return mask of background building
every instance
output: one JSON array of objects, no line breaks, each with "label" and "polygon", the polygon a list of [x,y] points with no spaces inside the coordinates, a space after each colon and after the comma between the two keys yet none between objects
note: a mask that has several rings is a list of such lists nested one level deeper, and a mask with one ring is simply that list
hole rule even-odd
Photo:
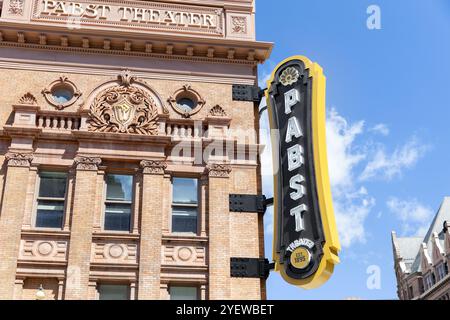
[{"label": "background building", "polygon": [[420,299],[429,300],[450,300],[450,275],[448,270],[450,262],[450,198],[446,197],[434,218],[428,231],[425,237],[397,237],[396,233],[392,231],[392,241],[395,266],[395,271],[397,279],[398,297],[402,300]]},{"label": "background building", "polygon": [[230,257],[264,258],[262,214],[254,213],[238,213],[229,211],[229,194],[261,194],[261,185],[257,133],[259,120],[257,107],[250,101],[235,101],[232,92],[232,84],[253,85],[257,84],[257,65],[269,56],[272,44],[256,42],[254,0],[188,1],[93,1],[64,2],[48,0],[3,0],[0,19],[0,86],[2,90],[0,97],[0,184],[1,202],[0,225],[0,299],[35,299],[37,291],[47,299],[258,299],[265,298],[265,279],[230,277]]}]

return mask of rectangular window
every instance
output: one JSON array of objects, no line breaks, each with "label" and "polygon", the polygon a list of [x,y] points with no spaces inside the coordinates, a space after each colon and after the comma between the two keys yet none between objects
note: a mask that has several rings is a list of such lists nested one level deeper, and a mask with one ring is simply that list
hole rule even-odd
[{"label": "rectangular window", "polygon": [[129,286],[127,285],[111,285],[101,284],[103,285],[99,285],[98,289],[99,295],[99,300],[129,300]]},{"label": "rectangular window", "polygon": [[425,275],[425,290],[429,290],[432,286],[433,288],[434,283],[433,278],[431,273],[427,273],[429,274]]},{"label": "rectangular window", "polygon": [[62,228],[63,224],[66,191],[67,179],[67,174],[63,172],[43,172],[45,171],[39,173],[39,188],[37,200],[37,210],[35,226],[39,228]]},{"label": "rectangular window", "polygon": [[113,231],[129,231],[131,223],[132,198],[133,194],[133,177],[130,175],[124,175],[108,174],[106,177],[106,192],[105,209],[104,230]]},{"label": "rectangular window", "polygon": [[198,300],[198,291],[197,287],[189,287],[175,286],[171,286],[170,289],[170,299],[173,300]]},{"label": "rectangular window", "polygon": [[198,203],[198,179],[180,178],[173,178],[172,205],[172,233],[192,233],[197,234]]},{"label": "rectangular window", "polygon": [[445,265],[444,263],[440,263],[436,268],[437,274],[437,280],[439,281],[443,279],[446,275]]}]

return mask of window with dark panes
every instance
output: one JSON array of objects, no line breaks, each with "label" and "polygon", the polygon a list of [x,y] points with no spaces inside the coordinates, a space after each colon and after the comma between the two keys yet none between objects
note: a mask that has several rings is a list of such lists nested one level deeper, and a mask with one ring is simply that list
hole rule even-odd
[{"label": "window with dark panes", "polygon": [[127,175],[108,174],[106,177],[106,194],[105,207],[104,230],[115,231],[129,231],[131,222],[132,199],[133,193],[133,176]]},{"label": "window with dark panes", "polygon": [[99,298],[99,300],[129,300],[129,286],[127,285],[116,285],[102,284],[98,286]]},{"label": "window with dark panes", "polygon": [[172,233],[197,233],[198,203],[198,179],[184,178],[173,178],[172,199]]},{"label": "window with dark panes", "polygon": [[45,172],[43,171],[39,173],[39,188],[37,200],[37,209],[35,226],[41,228],[62,228],[63,224],[67,178],[67,174],[63,172]]}]

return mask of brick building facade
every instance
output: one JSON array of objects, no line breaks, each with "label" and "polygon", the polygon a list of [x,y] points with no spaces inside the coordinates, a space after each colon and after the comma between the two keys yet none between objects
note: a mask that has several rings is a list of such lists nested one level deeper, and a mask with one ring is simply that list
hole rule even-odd
[{"label": "brick building facade", "polygon": [[255,213],[236,213],[229,210],[229,194],[261,194],[260,165],[258,155],[258,110],[254,103],[232,100],[232,84],[255,85],[257,81],[257,65],[269,57],[272,44],[255,41],[255,13],[253,0],[156,1],[82,0],[74,2],[43,0],[2,0],[0,21],[0,61],[2,93],[0,97],[0,187],[1,201],[0,224],[0,299],[187,299],[265,299],[265,281],[257,278],[230,278],[230,257],[264,257],[262,215]]},{"label": "brick building facade", "polygon": [[450,300],[450,275],[449,271],[450,257],[450,197],[445,197],[428,230],[425,237],[398,237],[395,232],[392,232],[392,241],[395,273],[397,280],[397,293],[400,300]]}]

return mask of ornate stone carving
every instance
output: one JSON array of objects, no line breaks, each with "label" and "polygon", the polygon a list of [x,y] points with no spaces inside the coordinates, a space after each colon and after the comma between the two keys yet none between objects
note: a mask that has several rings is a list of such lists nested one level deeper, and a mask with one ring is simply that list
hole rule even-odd
[{"label": "ornate stone carving", "polygon": [[129,87],[133,81],[134,82],[136,80],[136,76],[134,76],[130,70],[126,69],[127,70],[122,70],[118,76],[120,83],[122,86]]},{"label": "ornate stone carving", "polygon": [[237,34],[247,34],[247,17],[239,16],[233,16],[231,17],[232,29],[232,33]]},{"label": "ornate stone carving", "polygon": [[19,104],[32,105],[37,105],[37,101],[35,97],[29,92],[28,92],[22,96],[19,100]]},{"label": "ornate stone carving", "polygon": [[96,171],[98,170],[98,167],[101,163],[101,158],[91,157],[78,156],[74,159],[74,163],[77,170],[81,170]]},{"label": "ornate stone carving", "polygon": [[205,261],[206,251],[204,247],[190,246],[179,246],[167,245],[163,247],[164,263],[168,264],[199,265],[204,265]]},{"label": "ornate stone carving", "polygon": [[208,164],[206,168],[209,175],[209,177],[222,177],[227,178],[231,172],[232,170],[230,165],[226,164],[225,164],[211,163],[213,164]]},{"label": "ornate stone carving", "polygon": [[151,160],[143,160],[139,163],[142,169],[144,174],[164,174],[165,170],[167,167],[167,165],[165,161]]},{"label": "ornate stone carving", "polygon": [[40,260],[63,261],[66,259],[67,245],[67,241],[61,240],[62,241],[46,240],[22,240],[20,253],[19,258],[21,259]]},{"label": "ornate stone carving", "polygon": [[[188,118],[195,114],[199,112],[206,102],[199,93],[199,92],[193,89],[189,84],[185,84],[183,87],[174,92],[172,96],[169,97],[168,101],[171,106],[175,112],[179,113],[183,118]],[[184,98],[190,99],[194,104],[193,108],[188,111],[182,108],[178,105],[178,101]]]},{"label": "ornate stone carving", "polygon": [[145,135],[158,135],[158,109],[155,101],[140,88],[132,86],[132,82],[136,80],[130,71],[125,70],[119,74],[119,81],[120,85],[109,88],[100,93],[96,98],[90,107],[90,118],[88,121],[89,126],[87,130],[97,132],[104,132],[125,133]]},{"label": "ornate stone carving", "polygon": [[133,243],[97,242],[99,243],[93,243],[92,258],[93,262],[102,263],[137,263],[137,245]]},{"label": "ornate stone carving", "polygon": [[33,155],[30,153],[10,153],[6,154],[6,159],[8,163],[8,166],[21,167],[29,167],[33,159]]},{"label": "ornate stone carving", "polygon": [[211,109],[209,113],[211,116],[218,117],[226,117],[227,115],[223,108],[221,106],[217,105],[212,108]]},{"label": "ornate stone carving", "polygon": [[[50,83],[47,87],[42,90],[42,93],[49,104],[53,105],[56,109],[61,110],[70,106],[74,104],[79,98],[82,94],[81,93],[76,86],[75,83],[68,79],[68,77],[62,74],[58,79]],[[65,100],[58,100],[57,96],[63,92]]]},{"label": "ornate stone carving", "polygon": [[24,0],[10,0],[8,12],[13,15],[23,15],[24,5]]}]

